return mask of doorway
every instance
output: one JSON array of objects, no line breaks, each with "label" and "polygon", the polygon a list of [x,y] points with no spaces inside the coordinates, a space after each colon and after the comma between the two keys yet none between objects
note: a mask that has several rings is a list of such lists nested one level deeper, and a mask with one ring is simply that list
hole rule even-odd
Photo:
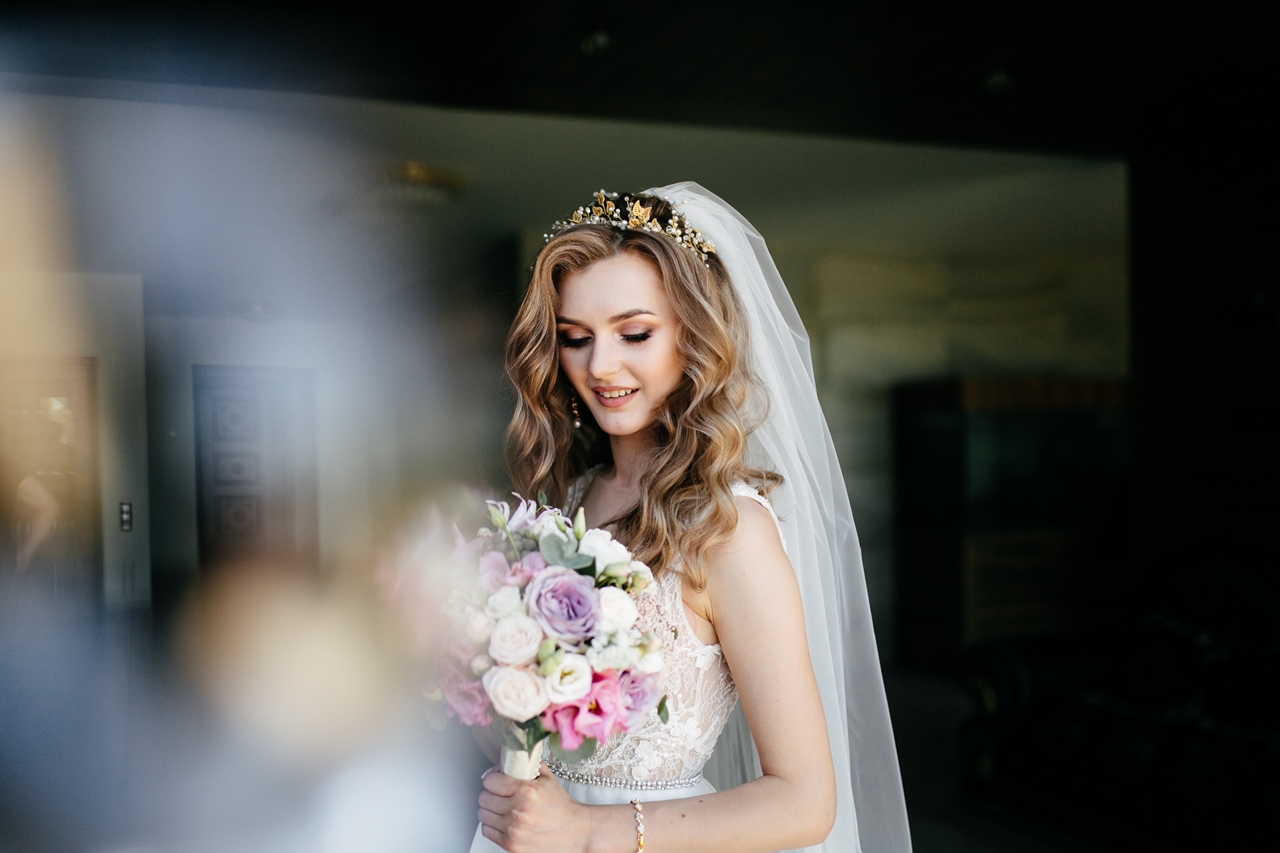
[{"label": "doorway", "polygon": [[312,372],[298,369],[195,365],[193,370],[196,434],[198,532],[201,569],[206,572],[231,563],[264,562],[295,566],[315,566],[318,556],[316,461]]},{"label": "doorway", "polygon": [[98,454],[97,361],[91,358],[0,359],[0,505],[0,567],[10,568],[17,545],[31,535],[32,517],[16,494],[21,481],[31,476],[53,497],[57,507],[54,525],[31,556],[29,567],[23,573],[25,582],[60,592],[70,584],[89,592],[102,589],[102,521]]}]

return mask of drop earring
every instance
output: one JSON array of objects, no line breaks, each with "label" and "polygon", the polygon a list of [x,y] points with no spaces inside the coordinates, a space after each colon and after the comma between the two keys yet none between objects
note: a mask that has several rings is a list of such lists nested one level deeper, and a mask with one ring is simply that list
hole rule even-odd
[{"label": "drop earring", "polygon": [[571,399],[571,409],[573,417],[573,427],[576,429],[580,429],[582,425],[579,411],[576,399]]}]

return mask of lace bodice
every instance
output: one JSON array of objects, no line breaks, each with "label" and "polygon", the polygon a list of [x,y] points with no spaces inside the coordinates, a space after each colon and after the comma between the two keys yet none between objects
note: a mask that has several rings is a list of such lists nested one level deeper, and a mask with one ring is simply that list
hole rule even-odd
[{"label": "lace bodice", "polygon": [[[667,697],[668,721],[664,725],[655,709],[637,730],[616,736],[600,746],[593,756],[571,767],[553,766],[557,773],[576,780],[630,787],[644,787],[664,784],[697,781],[738,699],[735,683],[719,644],[709,645],[700,640],[688,623],[683,605],[681,577],[678,564],[660,575],[653,586],[639,599],[639,627],[662,638],[664,663],[663,690]],[[566,510],[572,516],[594,476],[594,470],[575,481],[569,491]],[[751,497],[773,511],[767,501],[746,484],[734,484],[734,494]]]}]

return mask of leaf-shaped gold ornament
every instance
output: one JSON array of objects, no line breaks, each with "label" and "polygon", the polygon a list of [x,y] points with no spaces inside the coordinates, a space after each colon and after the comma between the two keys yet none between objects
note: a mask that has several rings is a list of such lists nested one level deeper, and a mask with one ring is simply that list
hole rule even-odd
[{"label": "leaf-shaped gold ornament", "polygon": [[651,214],[652,207],[643,207],[640,201],[636,200],[633,204],[629,212],[629,225],[632,227],[639,227],[648,222]]}]

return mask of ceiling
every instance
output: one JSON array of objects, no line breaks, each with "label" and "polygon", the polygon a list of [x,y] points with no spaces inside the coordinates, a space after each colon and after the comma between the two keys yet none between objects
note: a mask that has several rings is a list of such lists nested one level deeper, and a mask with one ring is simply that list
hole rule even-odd
[{"label": "ceiling", "polygon": [[1002,0],[965,4],[898,0],[892,3],[790,4],[755,2],[612,4],[574,0],[509,5],[382,2],[323,7],[313,3],[128,3],[87,0],[0,3],[0,72],[323,93],[488,110],[630,119],[1022,150],[1118,156],[1141,144],[1144,116],[1188,107],[1198,98],[1220,101],[1274,70],[1280,6],[1251,0]]},{"label": "ceiling", "polygon": [[[19,115],[39,126],[63,165],[79,268],[93,271],[142,273],[147,284],[148,312],[173,315],[225,315],[262,300],[286,308],[288,316],[342,317],[425,280],[446,280],[496,242],[536,233],[601,187],[626,191],[694,178],[736,206],[775,244],[820,246],[902,257],[1008,259],[1050,255],[1120,255],[1126,240],[1126,173],[1123,163],[1109,159],[1032,155],[789,133],[441,108],[367,99],[228,89],[8,76],[7,120]],[[456,173],[467,186],[456,202],[442,206],[406,204],[383,194],[387,166],[409,159]]]}]

